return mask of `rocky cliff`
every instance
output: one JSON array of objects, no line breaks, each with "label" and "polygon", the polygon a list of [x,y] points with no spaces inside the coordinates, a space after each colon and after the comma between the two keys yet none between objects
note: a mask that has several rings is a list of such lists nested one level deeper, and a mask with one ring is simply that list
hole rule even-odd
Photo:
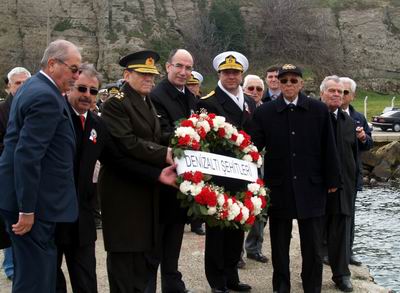
[{"label": "rocky cliff", "polygon": [[[178,44],[184,30],[189,26],[195,26],[198,12],[209,8],[212,0],[0,0],[0,51],[0,72],[2,76],[14,66],[22,65],[36,72],[43,51],[49,41],[59,38],[65,38],[79,45],[82,49],[84,59],[94,63],[105,75],[106,79],[118,79],[122,71],[116,64],[120,56],[128,52],[144,48],[165,49],[173,44]],[[344,72],[358,81],[365,87],[383,92],[400,92],[400,0],[359,0],[346,7],[334,7],[316,3],[325,1],[314,1],[306,11],[302,11],[305,18],[311,14],[322,15],[334,41],[335,52],[344,65]],[[258,7],[260,0],[241,1],[241,12],[247,29],[255,27],[260,24],[263,17],[262,10]],[[319,33],[317,24],[307,29],[315,34]],[[261,62],[259,57],[250,56],[250,63]]]}]

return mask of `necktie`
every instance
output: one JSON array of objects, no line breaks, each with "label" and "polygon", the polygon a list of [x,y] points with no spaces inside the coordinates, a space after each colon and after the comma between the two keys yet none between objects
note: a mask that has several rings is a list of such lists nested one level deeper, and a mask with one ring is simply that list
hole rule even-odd
[{"label": "necktie", "polygon": [[333,129],[335,141],[337,140],[337,120],[336,113],[332,112],[331,113],[331,118]]},{"label": "necktie", "polygon": [[86,128],[85,127],[85,116],[83,115],[79,115],[80,117],[81,122],[82,126],[82,129]]}]

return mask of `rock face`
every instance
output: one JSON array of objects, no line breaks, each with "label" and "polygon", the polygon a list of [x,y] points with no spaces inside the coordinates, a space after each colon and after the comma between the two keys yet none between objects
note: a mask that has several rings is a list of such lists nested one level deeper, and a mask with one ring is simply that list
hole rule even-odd
[{"label": "rock face", "polygon": [[[108,79],[118,79],[122,71],[116,64],[120,56],[127,52],[149,47],[159,50],[165,49],[166,43],[181,37],[183,28],[195,25],[197,12],[206,9],[212,0],[4,0],[0,0],[1,6],[0,15],[1,19],[0,26],[0,73],[2,77],[12,67],[22,65],[35,72],[44,49],[49,41],[59,38],[71,40],[80,46],[85,60],[95,63]],[[397,0],[364,1],[366,4],[361,8],[336,9],[312,5],[302,12],[305,17],[313,13],[323,14],[326,24],[337,42],[337,53],[345,64],[344,72],[358,81],[363,87],[384,92],[388,91],[395,92],[400,90],[400,6]],[[240,1],[242,15],[248,29],[260,22],[262,15],[256,4],[258,0]],[[308,30],[318,35],[318,24]],[[251,58],[250,62],[257,62],[257,58]],[[160,39],[159,43],[149,41]]]},{"label": "rock face", "polygon": [[367,152],[362,155],[362,161],[364,166],[364,170],[368,170],[367,172],[371,178],[371,176],[381,181],[386,181],[392,179],[400,178],[400,141],[394,141],[377,149]]}]

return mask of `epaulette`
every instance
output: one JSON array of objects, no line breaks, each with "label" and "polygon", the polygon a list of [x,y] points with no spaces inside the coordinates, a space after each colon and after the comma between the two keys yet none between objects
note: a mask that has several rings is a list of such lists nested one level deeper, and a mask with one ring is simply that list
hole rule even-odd
[{"label": "epaulette", "polygon": [[201,100],[206,99],[210,97],[215,94],[215,91],[211,91],[210,93],[205,96],[200,98]]},{"label": "epaulette", "polygon": [[118,91],[119,92],[112,96],[114,98],[118,98],[116,99],[122,100],[124,97],[124,92]]}]

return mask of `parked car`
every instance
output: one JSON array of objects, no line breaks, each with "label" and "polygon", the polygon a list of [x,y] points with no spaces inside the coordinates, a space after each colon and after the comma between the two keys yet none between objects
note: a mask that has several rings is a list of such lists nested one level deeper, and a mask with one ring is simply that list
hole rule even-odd
[{"label": "parked car", "polygon": [[386,112],[378,116],[373,116],[372,119],[372,124],[374,127],[378,127],[385,131],[389,129],[391,129],[396,132],[400,132],[400,110],[393,110]]}]

